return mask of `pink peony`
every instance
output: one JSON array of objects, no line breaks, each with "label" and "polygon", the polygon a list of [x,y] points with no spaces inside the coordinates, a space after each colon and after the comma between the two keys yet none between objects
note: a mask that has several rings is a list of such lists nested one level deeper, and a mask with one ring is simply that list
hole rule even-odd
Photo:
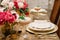
[{"label": "pink peony", "polygon": [[9,11],[5,11],[7,12],[0,12],[0,24],[2,24],[6,22],[11,23],[13,23],[14,22],[16,18],[15,19],[16,16],[11,14]]},{"label": "pink peony", "polygon": [[8,21],[9,23],[13,23],[15,20],[15,18],[13,14],[12,16],[10,16]]},{"label": "pink peony", "polygon": [[4,13],[7,14],[5,16],[5,20],[9,22],[9,23],[13,23],[15,20],[16,19],[14,15],[10,14],[12,13],[8,11]]}]

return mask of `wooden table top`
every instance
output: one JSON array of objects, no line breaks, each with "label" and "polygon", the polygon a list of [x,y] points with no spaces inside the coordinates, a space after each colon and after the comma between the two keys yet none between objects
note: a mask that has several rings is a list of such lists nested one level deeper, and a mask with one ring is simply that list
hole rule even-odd
[{"label": "wooden table top", "polygon": [[20,25],[20,23],[19,23],[15,25],[15,29],[18,30],[22,30],[22,32],[18,35],[16,37],[18,38],[15,38],[15,34],[13,37],[14,38],[16,39],[12,39],[11,39],[8,37],[7,36],[6,40],[60,40],[57,34],[55,33],[54,33],[43,35],[40,34],[40,35],[33,34],[26,31],[26,27],[28,26],[24,25]]},{"label": "wooden table top", "polygon": [[17,27],[21,27],[19,28],[23,31],[19,34],[19,38],[18,36],[17,40],[59,40],[59,38],[57,34],[55,33],[48,34],[44,35],[38,35],[27,32],[26,29],[27,26],[22,27],[24,26],[18,26],[21,24],[17,24]]}]

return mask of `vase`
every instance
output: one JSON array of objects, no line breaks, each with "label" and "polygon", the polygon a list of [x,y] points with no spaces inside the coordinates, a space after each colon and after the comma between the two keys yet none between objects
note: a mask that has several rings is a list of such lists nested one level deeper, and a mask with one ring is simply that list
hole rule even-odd
[{"label": "vase", "polygon": [[1,40],[5,37],[3,33],[2,34],[2,29],[4,25],[0,25],[0,40]]},{"label": "vase", "polygon": [[10,33],[11,35],[12,27],[10,26],[3,26],[2,29],[2,33],[6,36],[8,36]]}]

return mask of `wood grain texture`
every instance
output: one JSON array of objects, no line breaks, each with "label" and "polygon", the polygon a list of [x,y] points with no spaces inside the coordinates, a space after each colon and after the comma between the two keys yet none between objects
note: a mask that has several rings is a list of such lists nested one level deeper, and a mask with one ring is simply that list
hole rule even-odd
[{"label": "wood grain texture", "polygon": [[55,0],[53,9],[51,15],[50,20],[53,22],[55,22],[56,16],[57,16],[60,5],[60,0]]},{"label": "wood grain texture", "polygon": [[59,29],[58,29],[57,33],[60,38],[60,15],[57,23]]}]

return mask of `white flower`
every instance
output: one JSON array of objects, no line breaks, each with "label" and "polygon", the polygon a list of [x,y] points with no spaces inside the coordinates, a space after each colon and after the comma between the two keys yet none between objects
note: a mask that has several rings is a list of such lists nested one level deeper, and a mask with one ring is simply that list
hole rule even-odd
[{"label": "white flower", "polygon": [[7,6],[10,0],[3,0],[1,3],[1,5],[6,6]]},{"label": "white flower", "polygon": [[14,5],[14,3],[12,2],[11,3],[10,1],[9,6],[11,9]]},{"label": "white flower", "polygon": [[0,8],[0,12],[4,12],[2,11],[6,8],[0,7]]},{"label": "white flower", "polygon": [[19,2],[18,4],[19,8],[23,8],[24,5],[23,2]]}]

